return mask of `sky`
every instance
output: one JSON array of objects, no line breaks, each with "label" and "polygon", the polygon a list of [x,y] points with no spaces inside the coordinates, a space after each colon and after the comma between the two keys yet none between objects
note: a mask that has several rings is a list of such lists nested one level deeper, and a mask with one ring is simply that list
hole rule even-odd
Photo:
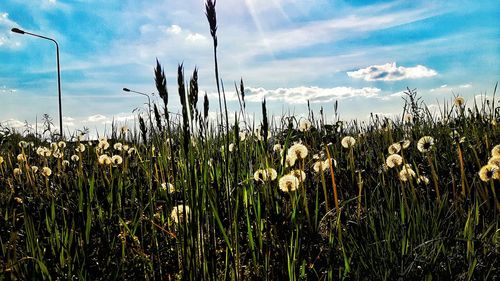
[{"label": "sky", "polygon": [[[230,113],[239,109],[233,85],[243,79],[245,85],[247,112],[250,118],[260,119],[261,103],[265,97],[271,115],[277,117],[284,115],[307,116],[307,101],[316,115],[322,107],[327,118],[332,117],[334,105],[338,101],[338,114],[342,120],[366,120],[371,113],[387,116],[401,115],[403,106],[402,92],[408,87],[416,90],[430,108],[453,100],[455,96],[463,96],[469,105],[480,96],[492,97],[494,87],[500,76],[500,6],[496,0],[468,1],[393,1],[289,0],[220,0],[216,2],[219,69],[220,77],[224,84]],[[52,116],[55,127],[59,126],[55,45],[49,41],[27,35],[14,34],[10,30],[14,27],[56,39],[60,47],[63,119],[65,134],[86,127],[95,132],[109,132],[111,122],[132,126],[138,113],[145,113],[145,96],[121,91],[124,87],[146,93],[155,93],[154,70],[157,58],[165,70],[169,95],[169,111],[180,112],[176,73],[178,64],[183,64],[187,80],[194,69],[198,67],[200,95],[206,92],[210,98],[211,116],[217,116],[218,103],[214,73],[213,46],[202,0],[0,0],[0,125],[22,129],[25,123],[39,123],[45,113]]]}]

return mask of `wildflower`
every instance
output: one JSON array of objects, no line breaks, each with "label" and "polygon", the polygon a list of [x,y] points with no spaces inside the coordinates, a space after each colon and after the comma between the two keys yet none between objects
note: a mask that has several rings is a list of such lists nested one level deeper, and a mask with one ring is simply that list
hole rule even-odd
[{"label": "wildflower", "polygon": [[391,144],[388,148],[389,155],[390,154],[394,154],[399,153],[400,149],[401,151],[401,147],[400,143],[395,143]]},{"label": "wildflower", "polygon": [[420,152],[424,153],[429,152],[432,148],[434,144],[434,139],[430,136],[425,136],[421,138],[420,139],[417,144],[417,148]]},{"label": "wildflower", "polygon": [[38,173],[36,172],[40,169],[36,166],[31,166],[31,169],[33,173]]},{"label": "wildflower", "polygon": [[18,154],[20,155],[17,155],[17,161],[20,162],[25,162],[27,160],[26,155],[22,154]]},{"label": "wildflower", "polygon": [[500,168],[500,156],[496,156],[498,157],[493,157],[489,159],[488,164],[493,165],[495,165]]},{"label": "wildflower", "polygon": [[481,168],[479,172],[479,176],[481,180],[486,182],[494,178],[498,179],[498,166],[491,164],[487,164]]},{"label": "wildflower", "polygon": [[121,156],[117,155],[113,155],[111,159],[111,161],[114,165],[118,165],[122,164],[122,160],[123,161]]},{"label": "wildflower", "polygon": [[22,174],[22,170],[20,168],[16,168],[13,170],[14,176],[17,176]]},{"label": "wildflower", "polygon": [[299,184],[299,182],[298,178],[293,175],[285,175],[279,179],[279,188],[284,192],[290,192],[294,191],[298,188]]},{"label": "wildflower", "polygon": [[184,221],[184,213],[189,221],[189,216],[190,210],[189,206],[179,205],[177,206],[175,206],[172,211],[170,216],[174,223],[180,223]]},{"label": "wildflower", "polygon": [[417,179],[417,184],[421,184],[428,185],[430,182],[429,178],[423,175],[420,175]]},{"label": "wildflower", "polygon": [[275,144],[273,147],[273,151],[277,152],[281,152],[282,151],[282,147],[281,144]]},{"label": "wildflower", "polygon": [[299,159],[304,159],[307,157],[308,153],[308,149],[302,144],[298,143],[291,146],[288,151],[288,155],[294,155]]},{"label": "wildflower", "polygon": [[299,131],[303,132],[308,131],[309,131],[312,125],[310,121],[306,119],[301,119],[299,123]]},{"label": "wildflower", "polygon": [[59,141],[57,145],[58,145],[59,148],[65,148],[66,147],[66,143],[63,141]]},{"label": "wildflower", "polygon": [[399,174],[399,178],[403,181],[409,181],[410,179],[415,177],[416,175],[415,171],[407,166],[408,165],[404,165],[402,170],[401,170]]},{"label": "wildflower", "polygon": [[298,178],[296,179],[299,179],[299,182],[304,182],[305,178],[306,180],[306,176],[305,172],[299,169],[298,169],[291,171],[289,174],[294,176]]},{"label": "wildflower", "polygon": [[42,173],[45,177],[49,177],[52,173],[51,169],[48,167],[43,167],[42,169]]},{"label": "wildflower", "polygon": [[98,162],[101,165],[110,165],[112,162],[111,158],[108,155],[104,154],[100,156],[99,155]]},{"label": "wildflower", "polygon": [[75,162],[79,161],[79,156],[77,155],[72,155],[70,159]]},{"label": "wildflower", "polygon": [[81,143],[80,143],[76,146],[75,150],[76,152],[80,152],[81,153],[85,151],[85,145]]},{"label": "wildflower", "polygon": [[493,158],[494,157],[499,157],[500,155],[500,144],[496,145],[493,148],[491,152]]},{"label": "wildflower", "polygon": [[464,105],[465,101],[466,100],[462,97],[459,96],[455,98],[454,103],[457,107],[462,107]]},{"label": "wildflower", "polygon": [[350,148],[354,146],[356,142],[356,141],[353,137],[349,136],[347,136],[342,139],[341,144],[344,148]]},{"label": "wildflower", "polygon": [[392,168],[401,165],[403,161],[403,159],[400,155],[396,154],[391,154],[391,155],[387,157],[386,162],[387,167],[390,168]]},{"label": "wildflower", "polygon": [[162,183],[161,186],[164,191],[168,191],[169,194],[174,193],[176,191],[174,186],[172,185],[174,184],[168,183]]},{"label": "wildflower", "polygon": [[123,146],[122,143],[118,142],[114,144],[113,147],[115,150],[121,151]]},{"label": "wildflower", "polygon": [[229,150],[229,152],[233,152],[235,149],[235,144],[234,143],[230,143],[228,148]]}]

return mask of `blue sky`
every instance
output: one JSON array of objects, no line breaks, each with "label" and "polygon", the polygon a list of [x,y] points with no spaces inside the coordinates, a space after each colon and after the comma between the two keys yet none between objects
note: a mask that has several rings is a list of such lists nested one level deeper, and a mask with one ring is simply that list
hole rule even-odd
[{"label": "blue sky", "polygon": [[[366,119],[371,112],[393,116],[402,113],[401,93],[407,87],[416,88],[429,106],[453,100],[454,95],[462,95],[470,105],[477,95],[491,94],[500,76],[500,6],[497,1],[426,1],[218,0],[217,4],[220,75],[226,85],[230,111],[238,110],[238,104],[232,89],[235,82],[242,77],[246,86],[247,112],[260,116],[260,103],[265,96],[272,115],[278,116],[289,111],[305,117],[308,99],[318,114],[320,106],[331,117],[334,101],[339,101],[339,112],[342,119]],[[187,78],[195,67],[199,68],[200,89],[211,97],[211,111],[217,111],[211,40],[202,0],[164,1],[106,0],[3,0],[0,4],[0,123],[19,127],[25,120],[32,123],[47,112],[58,126],[56,69],[54,45],[49,41],[10,32],[13,27],[54,38],[60,43],[61,58],[64,128],[70,131],[86,126],[93,130],[101,130],[113,120],[133,125],[133,110],[144,105],[144,96],[121,92],[124,87],[147,93],[155,92],[153,71],[157,57],[165,69],[170,96],[169,110],[179,111],[175,74],[178,63],[184,63]]]}]

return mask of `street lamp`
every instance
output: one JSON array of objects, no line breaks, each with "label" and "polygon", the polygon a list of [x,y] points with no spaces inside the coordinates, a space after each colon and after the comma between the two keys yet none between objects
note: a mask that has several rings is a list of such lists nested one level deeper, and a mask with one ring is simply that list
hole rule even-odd
[{"label": "street lamp", "polygon": [[61,138],[63,135],[63,131],[62,114],[62,110],[61,89],[61,84],[60,71],[59,50],[59,46],[56,40],[55,40],[51,38],[36,34],[25,31],[18,28],[12,28],[11,31],[15,33],[21,34],[25,34],[37,37],[44,39],[49,40],[55,43],[56,47],[57,63],[58,87],[58,94],[59,112],[60,134]]}]

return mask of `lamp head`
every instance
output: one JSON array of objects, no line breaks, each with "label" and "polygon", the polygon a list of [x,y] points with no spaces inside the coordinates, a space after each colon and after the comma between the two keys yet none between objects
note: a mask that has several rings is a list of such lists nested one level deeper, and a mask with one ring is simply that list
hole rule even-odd
[{"label": "lamp head", "polygon": [[127,88],[123,88],[123,91],[128,92],[132,91],[131,90]]},{"label": "lamp head", "polygon": [[25,31],[22,30],[18,28],[12,28],[11,31],[15,33],[21,34],[25,34]]}]

